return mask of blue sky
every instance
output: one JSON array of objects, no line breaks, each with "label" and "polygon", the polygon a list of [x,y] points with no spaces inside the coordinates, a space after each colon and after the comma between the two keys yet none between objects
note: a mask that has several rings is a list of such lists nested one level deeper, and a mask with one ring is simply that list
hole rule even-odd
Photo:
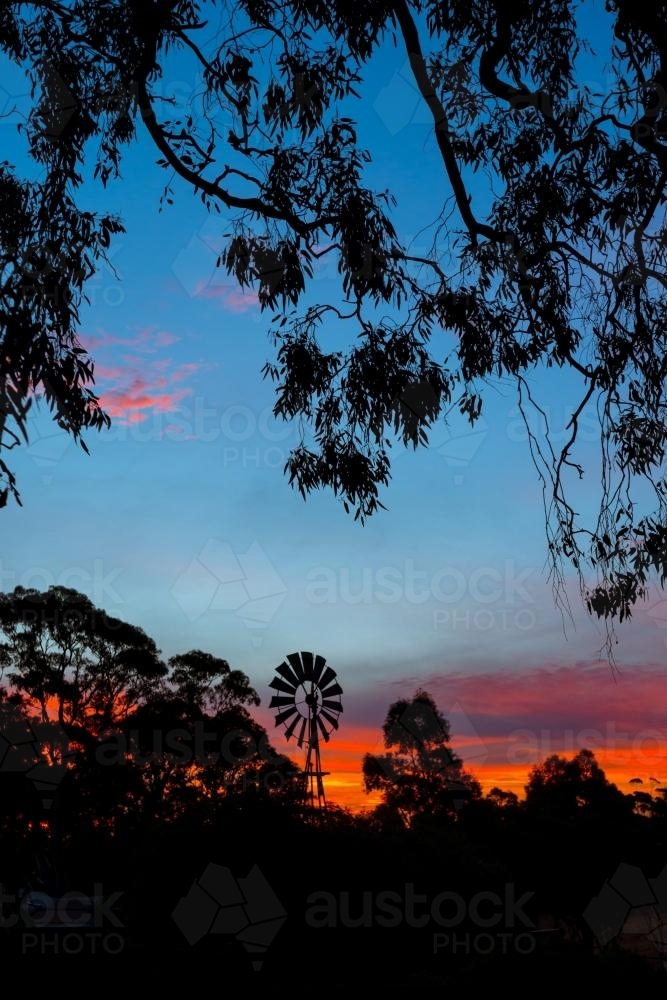
[{"label": "blue sky", "polygon": [[[248,673],[266,705],[273,670],[286,654],[297,649],[316,649],[339,671],[351,733],[379,729],[391,699],[435,678],[507,676],[533,678],[536,670],[593,670],[604,636],[582,611],[576,586],[570,588],[575,623],[565,631],[546,578],[546,547],[541,496],[511,384],[489,385],[484,416],[475,433],[460,419],[434,428],[428,450],[396,453],[393,482],[382,498],[389,508],[361,526],[328,494],[315,494],[305,502],[288,484],[282,469],[298,430],[272,418],[273,388],[259,373],[272,356],[267,316],[214,265],[227,220],[210,218],[188,189],[175,183],[175,204],[157,213],[164,173],[155,165],[156,153],[142,131],[140,141],[125,151],[122,179],[103,193],[91,185],[82,194],[91,208],[119,212],[128,231],[112,245],[111,258],[118,275],[105,267],[91,281],[80,331],[96,362],[98,388],[114,422],[110,432],[88,436],[90,457],[57,432],[46,415],[35,414],[32,445],[11,455],[24,504],[3,510],[2,588],[60,583],[81,589],[105,609],[146,629],[167,657],[194,647],[216,653]],[[425,116],[405,75],[405,59],[385,50],[370,68],[360,134],[375,155],[368,182],[392,189],[400,199],[396,217],[401,233],[413,237],[436,216],[446,189]],[[665,656],[664,632],[644,608],[619,631],[618,662],[631,685],[633,669],[661,669]],[[531,378],[553,421],[563,428],[570,416],[574,382],[551,371]],[[598,436],[592,408],[582,425],[582,451],[590,472],[576,495],[580,511],[595,509]],[[164,88],[188,100],[198,82],[190,65],[177,60],[165,75]],[[313,284],[312,297],[335,294],[335,276],[325,263]],[[0,123],[7,156],[24,165],[12,122]],[[4,87],[19,107],[24,99],[20,79],[8,72]],[[614,684],[607,666],[600,675],[600,711],[604,714],[605,684]],[[605,85],[604,70],[590,71],[589,81]],[[485,724],[469,710],[478,732]]]}]

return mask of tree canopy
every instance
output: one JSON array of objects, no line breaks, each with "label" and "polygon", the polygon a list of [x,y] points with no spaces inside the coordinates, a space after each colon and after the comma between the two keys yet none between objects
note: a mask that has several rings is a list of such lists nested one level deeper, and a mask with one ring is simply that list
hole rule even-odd
[{"label": "tree canopy", "polygon": [[430,694],[419,688],[411,699],[399,699],[390,706],[383,727],[385,754],[365,754],[362,767],[364,787],[367,792],[380,791],[383,795],[382,811],[398,816],[408,828],[419,822],[451,818],[466,800],[482,795],[477,781],[464,770],[462,760],[450,746],[450,726]]},{"label": "tree canopy", "polygon": [[[574,567],[589,611],[612,622],[627,617],[655,574],[662,584],[667,576],[667,484],[661,472],[665,449],[666,295],[664,202],[667,173],[667,4],[609,0],[594,14],[569,0],[502,5],[492,0],[365,0],[361,3],[243,0],[237,3],[118,0],[34,0],[2,5],[0,45],[5,56],[24,68],[33,86],[33,109],[23,126],[40,180],[25,178],[9,163],[0,164],[1,351],[0,501],[19,491],[3,455],[26,435],[26,411],[34,394],[45,395],[59,424],[75,435],[108,422],[91,389],[94,366],[76,338],[77,321],[87,276],[121,227],[121,220],[77,208],[77,191],[91,172],[103,187],[120,172],[124,147],[137,136],[151,142],[166,173],[165,201],[190,189],[215,213],[223,210],[235,219],[218,265],[258,293],[260,307],[270,315],[274,353],[263,372],[276,386],[275,415],[300,419],[304,435],[287,460],[286,475],[302,495],[328,488],[362,521],[381,508],[380,491],[391,479],[391,440],[423,446],[435,422],[456,409],[474,425],[484,411],[485,391],[495,378],[514,385],[543,493],[549,559],[557,594],[564,596],[564,573]],[[415,254],[397,225],[393,192],[367,186],[367,164],[382,160],[382,148],[367,149],[354,115],[355,102],[368,100],[363,74],[380,51],[405,61],[428,116],[447,195],[422,222],[432,241],[429,253]],[[579,386],[564,444],[536,432],[531,412],[547,416],[533,390],[533,374],[544,369],[569,373]],[[597,513],[590,522],[577,514],[576,484],[587,472],[577,452],[582,411],[594,404],[599,415],[601,480]],[[175,114],[158,90],[174,51],[192,58],[204,73],[206,101],[188,115]],[[311,302],[313,270],[321,257],[335,259],[340,283],[337,299]],[[582,85],[582,60],[596,58],[609,83],[601,90]],[[586,34],[585,16],[596,17],[596,53]],[[349,330],[348,347],[332,349],[339,329]],[[483,177],[487,197],[472,194]]]},{"label": "tree canopy", "polygon": [[144,630],[96,608],[87,596],[71,588],[56,585],[42,592],[18,586],[13,592],[0,595],[0,649],[0,669],[29,705],[38,709],[43,722],[52,719],[62,725],[84,726],[98,734],[125,723],[141,705],[180,705],[185,712],[218,716],[247,704],[260,705],[260,698],[244,671],[232,669],[226,660],[197,649],[173,656],[165,664],[153,639]]},{"label": "tree canopy", "polygon": [[618,817],[632,809],[632,797],[624,795],[607,777],[597,761],[593,752],[583,748],[569,760],[559,754],[552,754],[531,769],[526,786],[526,808],[536,815],[552,818],[571,819],[580,809]]},{"label": "tree canopy", "polygon": [[61,724],[90,725],[96,730],[103,730],[126,716],[167,672],[154,642],[141,628],[122,621],[95,607],[85,595],[71,588],[54,586],[45,592],[19,587],[12,592],[0,595],[0,634],[8,640],[0,645],[0,666],[8,669],[8,678],[16,690],[39,709],[43,722],[53,717]]},{"label": "tree canopy", "polygon": [[[302,795],[295,764],[272,747],[267,733],[244,706],[259,706],[260,699],[248,676],[221,658],[196,648],[163,661],[153,639],[137,626],[111,616],[94,605],[87,596],[71,588],[52,586],[46,591],[16,587],[12,593],[0,594],[0,679],[9,681],[9,691],[0,686],[1,753],[15,740],[13,770],[48,779],[56,765],[74,781],[82,798],[76,807],[91,823],[100,821],[99,812],[112,827],[127,806],[141,806],[148,816],[172,819],[190,809],[231,809],[234,803],[277,797],[300,808]],[[41,763],[46,770],[42,775],[30,766]]]}]

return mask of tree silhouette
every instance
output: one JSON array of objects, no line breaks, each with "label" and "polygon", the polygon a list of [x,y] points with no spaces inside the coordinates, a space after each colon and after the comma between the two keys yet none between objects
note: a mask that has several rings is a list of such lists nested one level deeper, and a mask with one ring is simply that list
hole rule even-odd
[{"label": "tree silhouette", "polygon": [[[12,707],[12,714],[0,714],[0,777],[8,811],[0,816],[0,836],[10,833],[13,824],[39,830],[44,849],[59,855],[74,837],[109,838],[116,844],[128,840],[141,842],[182,820],[210,827],[222,818],[242,814],[281,807],[287,816],[298,816],[303,807],[299,767],[272,746],[266,731],[245,707],[259,705],[260,699],[248,676],[224,659],[195,648],[163,662],[153,639],[138,627],[109,615],[76,590],[56,585],[43,592],[19,587],[0,598],[0,667],[11,685],[11,695],[0,687],[0,708]],[[47,823],[40,823],[39,781],[57,789]]]},{"label": "tree silhouette", "polygon": [[55,717],[59,723],[77,726],[95,732],[113,726],[138,703],[167,672],[153,640],[140,628],[115,618],[95,607],[85,595],[71,588],[53,586],[44,592],[18,586],[13,592],[0,594],[0,632],[7,640],[2,647],[3,666],[9,667],[8,679],[39,709],[43,722]]},{"label": "tree silhouette", "polygon": [[259,705],[260,701],[258,694],[250,685],[248,677],[241,671],[231,669],[227,661],[213,656],[200,650],[192,650],[169,659],[170,676],[168,681],[177,698],[181,698],[188,704],[215,714],[225,711],[236,705],[252,704]]},{"label": "tree silhouette", "polygon": [[365,792],[378,791],[383,792],[383,806],[400,816],[406,826],[412,826],[418,820],[451,818],[464,801],[481,793],[479,785],[463,768],[463,762],[451,748],[449,723],[438,709],[432,697],[419,688],[411,700],[401,698],[390,706],[383,728],[384,744],[388,752],[380,755],[365,754],[362,767]]},{"label": "tree silhouette", "polygon": [[508,810],[515,812],[519,805],[519,800],[517,794],[508,790],[504,790],[497,786],[493,786],[488,792],[486,798],[502,810]]},{"label": "tree silhouette", "polygon": [[[578,57],[592,52],[575,6],[566,0],[516,4],[509,13],[492,0],[339,4],[244,0],[230,5],[178,0],[139,6],[135,0],[5,4],[0,21],[0,45],[6,57],[24,68],[34,88],[33,110],[22,127],[43,179],[27,183],[6,163],[1,173],[3,282],[0,446],[5,450],[25,435],[27,406],[35,393],[44,392],[60,423],[74,434],[106,421],[89,390],[93,371],[73,332],[85,281],[121,224],[75,206],[84,164],[103,186],[119,174],[124,147],[139,134],[150,139],[168,175],[163,200],[189,186],[213,212],[231,213],[233,222],[219,265],[257,293],[261,309],[274,313],[274,355],[263,374],[276,382],[276,415],[302,418],[303,435],[286,464],[290,482],[304,494],[326,487],[362,520],[382,506],[379,490],[389,483],[391,437],[415,447],[425,444],[435,421],[457,408],[473,425],[483,411],[484,385],[496,377],[514,385],[543,490],[549,558],[558,587],[568,562],[578,573],[588,609],[609,622],[629,615],[654,572],[663,582],[667,573],[667,486],[658,471],[665,452],[666,307],[664,204],[667,172],[667,14],[663,5],[610,0],[596,14],[600,74],[609,66],[609,86],[602,93],[580,82]],[[397,60],[428,115],[435,154],[433,184],[446,186],[422,226],[431,225],[431,248],[414,254],[393,219],[394,193],[367,186],[365,170],[371,156],[348,109],[369,98],[363,71],[380,49]],[[597,405],[602,463],[599,517],[582,524],[574,506],[573,486],[586,472],[577,448],[583,410]],[[562,446],[535,430],[534,415],[547,419],[532,379],[537,370],[566,371],[578,390]],[[159,90],[173,49],[192,59],[206,84],[204,104],[173,115]],[[340,282],[337,295],[300,308],[319,258],[334,259]],[[331,328],[349,324],[350,347],[329,349]],[[633,501],[646,481],[656,495],[653,510]],[[474,174],[485,175],[488,198],[478,198],[471,182]],[[16,482],[5,463],[3,501]]]},{"label": "tree silhouette", "polygon": [[583,748],[569,760],[557,754],[551,755],[531,769],[526,787],[525,807],[531,814],[570,820],[583,812],[618,818],[625,816],[632,810],[632,796],[626,796],[608,779],[597,761],[593,752]]}]

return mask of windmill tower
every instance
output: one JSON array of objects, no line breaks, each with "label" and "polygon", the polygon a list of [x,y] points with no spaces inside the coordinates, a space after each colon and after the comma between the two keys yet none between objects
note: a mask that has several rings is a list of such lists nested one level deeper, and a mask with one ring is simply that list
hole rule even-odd
[{"label": "windmill tower", "polygon": [[276,671],[276,675],[269,686],[277,692],[272,698],[269,707],[277,710],[275,721],[276,726],[284,726],[287,740],[295,736],[298,748],[307,747],[303,775],[306,797],[312,809],[324,809],[326,805],[323,777],[330,773],[322,770],[320,747],[320,738],[328,743],[332,729],[338,729],[338,719],[343,710],[340,700],[342,689],[336,680],[336,672],[327,666],[324,658],[309,652],[290,653]]}]

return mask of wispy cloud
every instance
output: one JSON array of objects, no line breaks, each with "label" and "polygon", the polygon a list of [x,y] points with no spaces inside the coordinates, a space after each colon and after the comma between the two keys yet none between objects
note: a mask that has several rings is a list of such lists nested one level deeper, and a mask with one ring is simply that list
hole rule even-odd
[{"label": "wispy cloud", "polygon": [[207,284],[203,282],[196,289],[195,295],[202,298],[219,300],[220,304],[228,311],[235,313],[243,313],[259,307],[258,293],[250,289],[243,289],[236,285],[211,283]]},{"label": "wispy cloud", "polygon": [[[593,751],[602,765],[618,775],[662,767],[659,776],[667,775],[667,694],[664,683],[664,667],[658,664],[637,665],[614,676],[609,665],[595,661],[566,666],[547,664],[529,669],[474,673],[429,673],[385,688],[388,698],[381,719],[392,701],[413,695],[417,687],[427,689],[451,724],[453,741],[464,760],[488,773],[515,772],[524,780],[530,767],[555,752],[569,757],[585,747]],[[378,689],[358,694],[355,718],[358,724],[365,715],[370,732],[370,719],[378,720]]]},{"label": "wispy cloud", "polygon": [[189,383],[204,366],[201,362],[178,362],[173,358],[164,354],[165,350],[180,341],[181,337],[156,327],[145,327],[125,337],[110,332],[82,338],[85,345],[94,355],[96,388],[102,408],[119,423],[130,425],[142,423],[156,414],[172,413],[184,399],[194,393],[194,387]]},{"label": "wispy cloud", "polygon": [[169,390],[169,378],[161,377],[151,380],[136,376],[125,386],[113,388],[101,388],[100,401],[103,408],[110,416],[127,423],[138,423],[148,419],[150,413],[170,413],[186,397],[194,391],[187,387]]},{"label": "wispy cloud", "polygon": [[147,326],[126,335],[119,335],[105,331],[97,334],[86,334],[81,339],[88,350],[95,351],[104,350],[109,347],[120,345],[134,354],[156,354],[160,349],[177,343],[181,338],[174,334],[154,326]]}]

